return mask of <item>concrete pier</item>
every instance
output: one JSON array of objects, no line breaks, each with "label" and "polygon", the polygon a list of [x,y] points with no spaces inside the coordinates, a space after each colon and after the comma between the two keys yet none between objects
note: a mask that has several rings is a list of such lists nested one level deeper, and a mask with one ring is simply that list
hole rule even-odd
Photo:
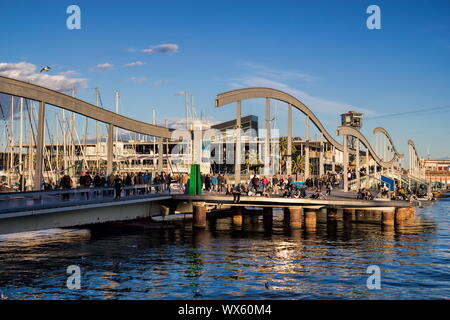
[{"label": "concrete pier", "polygon": [[305,224],[305,228],[308,230],[315,230],[317,221],[317,209],[305,208],[304,210]]},{"label": "concrete pier", "polygon": [[354,215],[355,217],[355,221],[365,221],[365,217],[366,211],[364,210],[355,210],[355,214]]},{"label": "concrete pier", "polygon": [[395,217],[394,210],[392,209],[387,209],[382,211],[382,224],[387,226],[391,226],[394,225]]},{"label": "concrete pier", "polygon": [[397,208],[395,212],[395,222],[396,224],[400,224],[402,223],[410,217],[410,212],[409,208]]},{"label": "concrete pier", "polygon": [[263,207],[263,223],[265,228],[271,228],[273,223],[273,208],[271,207]]},{"label": "concrete pier", "polygon": [[336,222],[338,218],[338,210],[333,208],[331,208],[327,210],[327,223],[334,222]]},{"label": "concrete pier", "polygon": [[236,206],[232,208],[232,223],[233,227],[242,227],[243,221],[243,214],[242,216],[243,211],[243,207],[239,206]]},{"label": "concrete pier", "polygon": [[349,228],[351,225],[352,218],[355,211],[354,209],[343,209],[343,214],[344,228]]},{"label": "concrete pier", "polygon": [[288,208],[289,218],[289,227],[292,229],[300,229],[302,225],[302,217],[301,212],[302,214],[302,208],[300,207],[290,207]]},{"label": "concrete pier", "polygon": [[194,203],[193,206],[193,227],[196,228],[206,228],[206,208],[205,203]]},{"label": "concrete pier", "polygon": [[283,222],[285,226],[289,226],[290,224],[290,212],[289,207],[284,207],[283,210]]}]

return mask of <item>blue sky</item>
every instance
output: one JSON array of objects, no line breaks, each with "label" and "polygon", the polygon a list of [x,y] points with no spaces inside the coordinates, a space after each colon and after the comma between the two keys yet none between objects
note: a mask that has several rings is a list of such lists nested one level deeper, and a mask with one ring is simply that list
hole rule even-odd
[{"label": "blue sky", "polygon": [[[196,109],[215,121],[230,120],[234,115],[234,108],[214,109],[215,94],[240,87],[253,86],[271,86],[291,93],[312,109],[333,134],[338,123],[338,114],[349,109],[363,110],[366,118],[363,131],[373,142],[372,128],[382,125],[389,131],[399,149],[407,154],[407,139],[413,139],[423,157],[429,151],[433,158],[450,157],[450,109],[392,117],[380,117],[389,114],[450,105],[450,1],[245,1],[193,1],[9,1],[1,0],[0,37],[2,41],[0,63],[14,64],[24,62],[40,67],[49,64],[52,68],[48,75],[62,74],[66,79],[83,79],[76,83],[84,85],[77,91],[80,98],[94,102],[94,87],[100,88],[103,106],[114,109],[114,90],[120,90],[123,108],[121,112],[128,116],[146,121],[151,121],[151,108],[156,108],[158,120],[184,118],[184,99],[175,93],[189,90],[195,97]],[[81,9],[81,30],[68,30],[66,26],[66,7],[76,3]],[[366,7],[376,3],[381,9],[381,30],[369,30],[366,26]],[[273,102],[272,113],[283,135],[286,127],[286,105]],[[257,114],[263,126],[263,101],[253,100],[243,102],[243,114]],[[296,112],[294,122],[294,134],[304,136],[304,117]],[[157,47],[166,44],[177,45],[173,47]],[[158,48],[166,48],[168,52],[159,52]],[[141,62],[134,66],[124,66],[134,62]]]}]

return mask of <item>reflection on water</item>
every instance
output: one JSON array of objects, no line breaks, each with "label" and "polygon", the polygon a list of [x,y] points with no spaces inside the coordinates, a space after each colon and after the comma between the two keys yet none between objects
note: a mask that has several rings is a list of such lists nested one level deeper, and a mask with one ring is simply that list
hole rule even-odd
[{"label": "reflection on water", "polygon": [[[348,225],[341,220],[326,224],[326,216],[319,216],[315,232],[285,229],[281,210],[275,210],[272,230],[265,230],[262,217],[245,216],[241,231],[232,227],[230,218],[222,218],[210,222],[206,230],[192,231],[190,224],[181,221],[178,229],[135,231],[58,229],[20,234],[0,236],[0,293],[13,299],[274,299],[411,299],[448,298],[450,294],[450,260],[449,223],[450,201],[443,199],[433,206],[418,210],[415,217],[403,225],[392,228],[382,228],[374,216],[366,223],[355,222]],[[80,291],[66,289],[66,268],[70,265],[80,265],[82,274]],[[366,288],[367,266],[376,264],[382,271],[381,290],[370,290]]]}]

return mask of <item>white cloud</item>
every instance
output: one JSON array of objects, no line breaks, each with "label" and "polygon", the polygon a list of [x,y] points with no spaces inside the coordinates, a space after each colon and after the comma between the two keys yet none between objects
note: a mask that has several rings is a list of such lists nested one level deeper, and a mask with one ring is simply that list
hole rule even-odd
[{"label": "white cloud", "polygon": [[70,70],[56,75],[52,75],[47,73],[39,73],[37,70],[37,66],[31,63],[26,62],[12,63],[1,62],[0,65],[0,75],[6,77],[15,79],[35,84],[58,91],[64,92],[69,91],[73,88],[82,88],[86,87],[87,79],[81,78],[70,78],[69,75],[74,75],[74,71]]},{"label": "white cloud", "polygon": [[128,80],[134,82],[138,83],[142,83],[146,81],[147,79],[147,77],[131,77],[129,78],[128,79]]},{"label": "white cloud", "polygon": [[136,62],[132,62],[124,65],[125,67],[129,67],[136,66],[144,65],[144,63],[140,61],[134,61]]},{"label": "white cloud", "polygon": [[315,113],[340,114],[352,110],[359,111],[369,115],[374,114],[374,112],[370,110],[356,107],[343,102],[335,101],[311,95],[304,91],[293,88],[287,84],[282,82],[256,76],[250,76],[246,77],[232,79],[231,85],[233,88],[258,87],[265,87],[277,89],[283,91],[292,95],[302,102]]},{"label": "white cloud", "polygon": [[152,86],[154,87],[159,86],[163,84],[171,82],[171,80],[157,80],[159,81],[155,81],[151,83],[151,87]]},{"label": "white cloud", "polygon": [[80,74],[77,71],[73,70],[68,70],[66,71],[58,73],[61,75],[68,76],[77,76]]},{"label": "white cloud", "polygon": [[153,46],[149,48],[140,50],[141,52],[146,53],[165,53],[163,54],[169,53],[173,53],[178,51],[179,47],[177,44],[161,44],[159,45]]},{"label": "white cloud", "polygon": [[99,64],[91,68],[91,70],[108,70],[113,68],[113,65],[109,63],[102,63],[104,64]]},{"label": "white cloud", "polygon": [[274,69],[269,67],[254,63],[250,62],[245,63],[241,64],[244,68],[256,75],[267,78],[274,79],[283,80],[292,79],[296,79],[311,82],[309,81],[314,81],[319,79],[318,77],[310,75],[305,73],[294,71],[287,71],[278,69]]}]

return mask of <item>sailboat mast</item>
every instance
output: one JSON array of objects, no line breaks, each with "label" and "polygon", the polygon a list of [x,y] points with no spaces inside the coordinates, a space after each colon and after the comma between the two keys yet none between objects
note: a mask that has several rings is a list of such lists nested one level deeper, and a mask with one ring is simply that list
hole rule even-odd
[{"label": "sailboat mast", "polygon": [[12,183],[12,176],[14,169],[14,152],[13,154],[14,148],[14,96],[11,96],[11,111],[10,109],[11,115],[10,136],[9,135],[10,143],[10,165],[8,177],[8,183],[10,187]]},{"label": "sailboat mast", "polygon": [[[97,174],[99,171],[99,147],[98,126],[98,120],[96,120],[96,149],[95,147],[96,153],[96,166]],[[100,89],[96,88],[96,106],[99,107],[99,90]]]},{"label": "sailboat mast", "polygon": [[20,182],[21,187],[20,191],[24,191],[24,185],[23,166],[23,161],[22,157],[23,151],[23,108],[24,98],[20,98],[20,124],[19,143],[19,168],[21,183]]},{"label": "sailboat mast", "polygon": [[56,176],[58,182],[59,180],[60,169],[59,162],[59,127],[58,129],[59,121],[58,112],[56,112],[55,115],[55,127],[56,131],[55,131],[56,149]]}]

